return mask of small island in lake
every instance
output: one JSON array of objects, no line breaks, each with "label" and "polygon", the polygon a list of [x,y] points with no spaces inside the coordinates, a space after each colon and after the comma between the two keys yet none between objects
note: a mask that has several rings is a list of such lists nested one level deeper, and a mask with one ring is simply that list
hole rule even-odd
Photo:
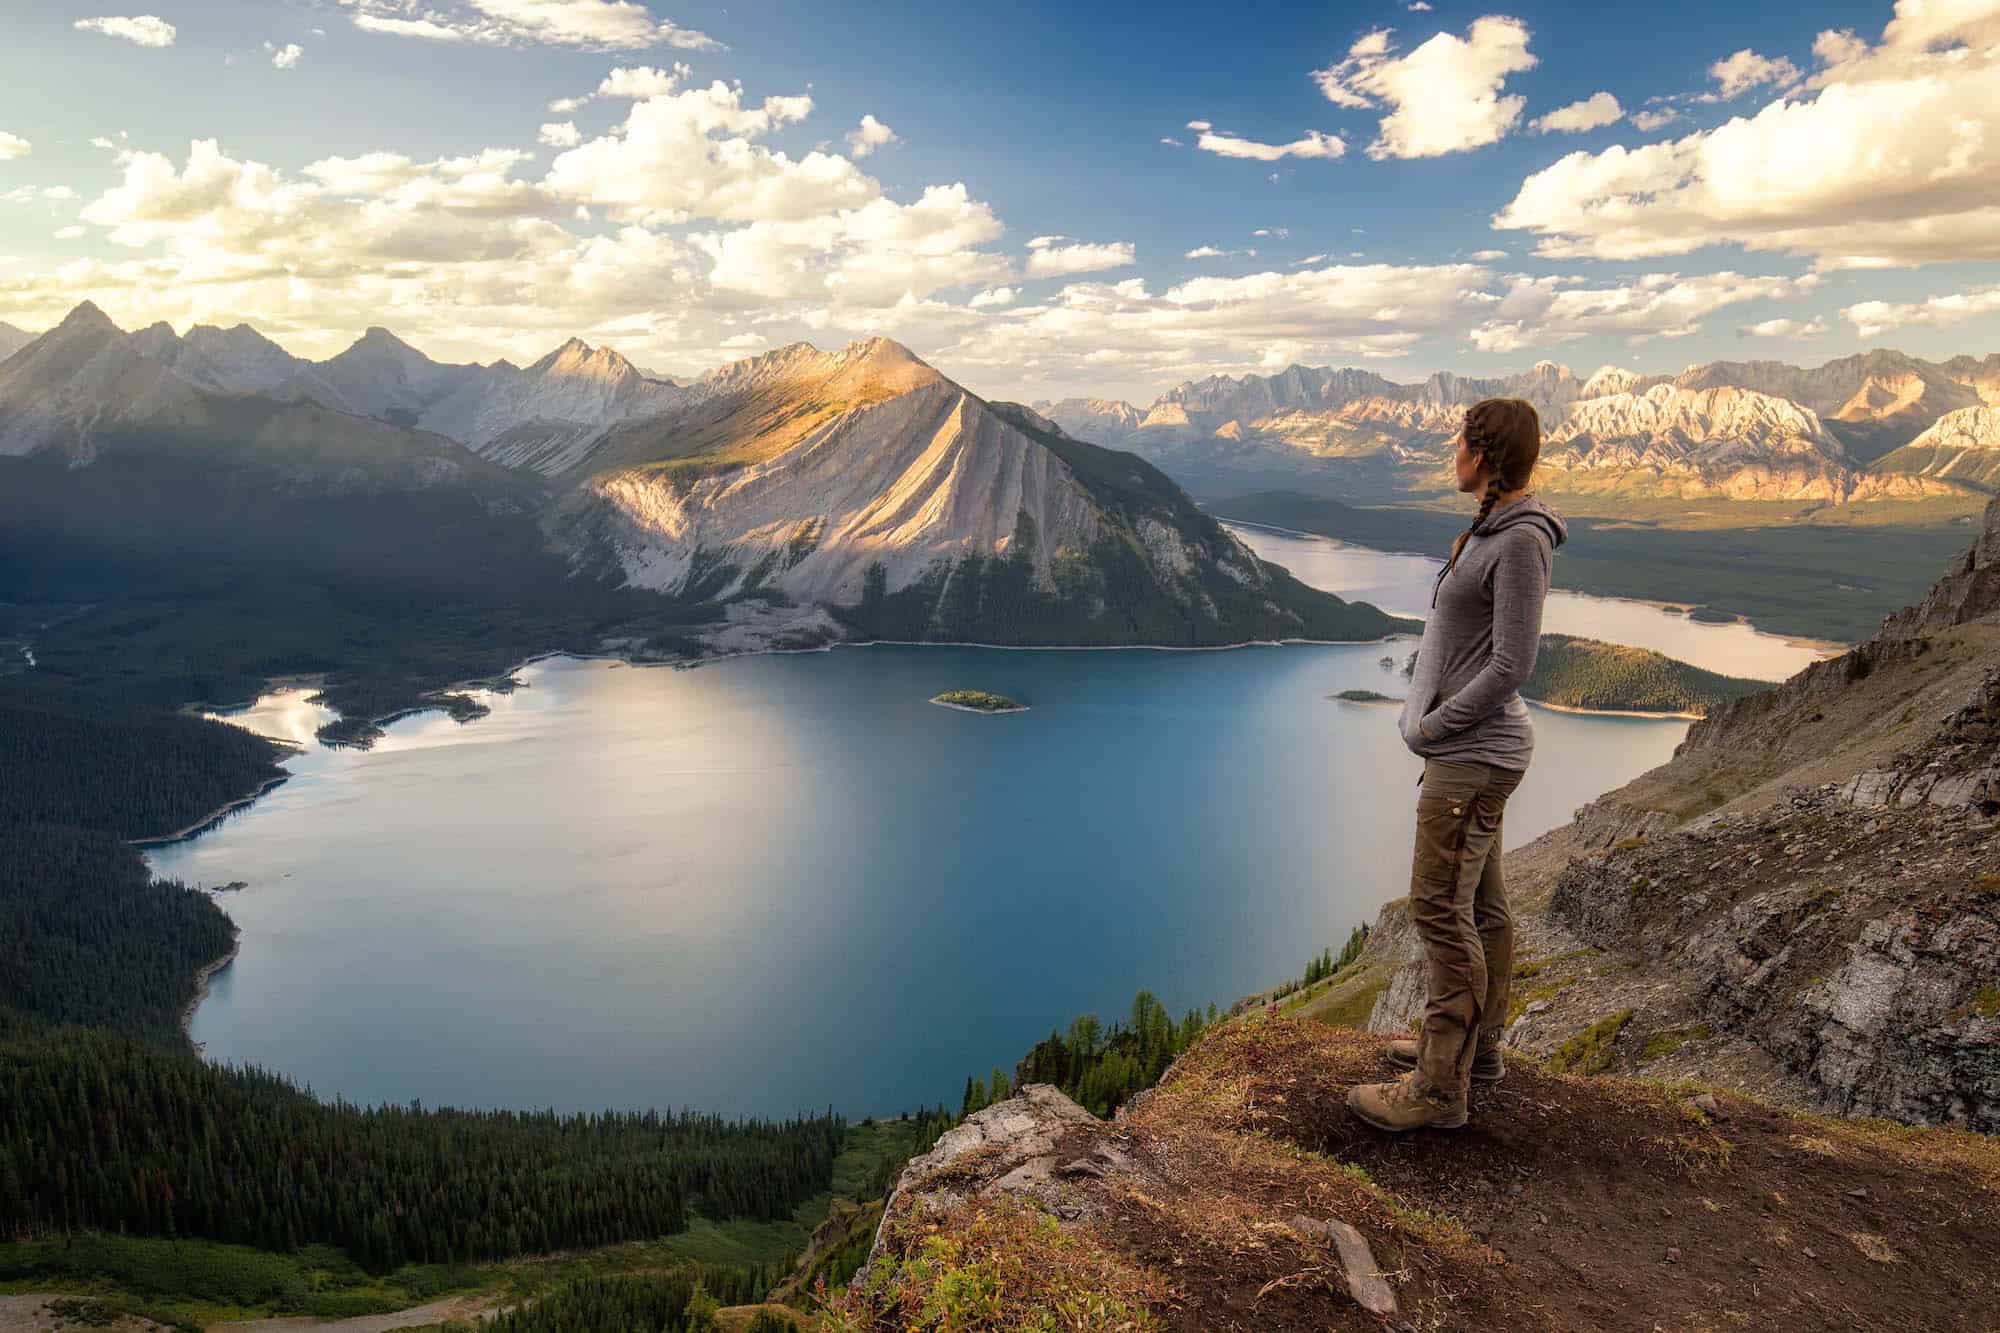
[{"label": "small island in lake", "polygon": [[1331,697],[1340,701],[1356,703],[1402,703],[1400,699],[1371,690],[1361,689],[1347,689],[1339,692]]},{"label": "small island in lake", "polygon": [[979,690],[955,689],[940,693],[932,698],[929,702],[948,708],[983,714],[999,714],[1028,711],[1027,706],[1005,696]]}]

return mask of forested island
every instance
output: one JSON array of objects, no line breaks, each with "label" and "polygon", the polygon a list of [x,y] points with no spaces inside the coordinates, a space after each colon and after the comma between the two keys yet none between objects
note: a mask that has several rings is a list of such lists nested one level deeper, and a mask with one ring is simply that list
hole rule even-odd
[{"label": "forested island", "polygon": [[997,714],[1027,711],[1027,706],[1003,695],[972,689],[952,689],[931,697],[930,702],[948,708],[984,714]]},{"label": "forested island", "polygon": [[1523,697],[1555,707],[1595,711],[1654,713],[1702,716],[1721,703],[1770,688],[1769,683],[1710,672],[1652,651],[1566,635],[1543,635],[1533,674],[1521,690]]}]

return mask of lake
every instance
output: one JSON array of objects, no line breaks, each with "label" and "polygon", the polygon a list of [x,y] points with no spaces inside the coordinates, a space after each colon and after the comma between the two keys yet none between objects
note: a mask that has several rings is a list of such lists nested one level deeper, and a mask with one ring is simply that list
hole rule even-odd
[{"label": "lake", "polygon": [[[217,976],[192,1025],[211,1058],[262,1064],[349,1100],[576,1109],[675,1106],[771,1115],[827,1106],[858,1116],[957,1100],[967,1075],[1005,1066],[1080,1011],[1119,1016],[1143,986],[1176,1010],[1232,1000],[1285,978],[1405,889],[1418,761],[1401,747],[1393,708],[1329,701],[1348,687],[1396,693],[1402,680],[1377,664],[1403,643],[1186,652],[875,647],[737,659],[681,670],[555,658],[524,668],[525,689],[485,698],[493,714],[467,726],[433,713],[399,720],[370,752],[309,748],[288,763],[293,779],[199,838],[151,853],[159,873],[191,882],[249,884],[220,899],[242,930],[240,957]],[[1507,843],[1515,846],[1568,819],[1577,806],[1668,758],[1686,723],[1536,711],[1538,759],[1508,810]],[[233,720],[304,741],[327,715],[290,691]],[[961,685],[1012,695],[1032,711],[986,718],[929,705],[930,695]],[[1294,553],[1293,568],[1318,583],[1328,575]]]}]

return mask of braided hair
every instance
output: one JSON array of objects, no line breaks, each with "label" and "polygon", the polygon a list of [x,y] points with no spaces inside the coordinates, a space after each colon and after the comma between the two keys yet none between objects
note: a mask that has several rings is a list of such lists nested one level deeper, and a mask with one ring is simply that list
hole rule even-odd
[{"label": "braided hair", "polygon": [[1479,533],[1503,493],[1526,487],[1540,453],[1540,420],[1531,403],[1515,398],[1490,398],[1475,404],[1465,412],[1463,433],[1468,449],[1479,458],[1488,475],[1478,512],[1469,528],[1457,537],[1449,558],[1434,583],[1432,605],[1445,577],[1451,572],[1469,539]]}]

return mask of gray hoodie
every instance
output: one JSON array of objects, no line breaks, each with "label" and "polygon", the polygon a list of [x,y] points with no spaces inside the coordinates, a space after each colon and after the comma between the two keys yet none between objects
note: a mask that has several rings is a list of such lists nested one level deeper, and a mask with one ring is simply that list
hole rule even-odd
[{"label": "gray hoodie", "polygon": [[1544,601],[1549,587],[1554,551],[1566,539],[1566,527],[1560,516],[1531,495],[1492,513],[1467,541],[1457,562],[1438,584],[1401,717],[1401,735],[1412,752],[1428,758],[1483,762],[1511,770],[1526,770],[1532,755],[1535,733],[1518,690],[1530,677],[1538,650]]}]

